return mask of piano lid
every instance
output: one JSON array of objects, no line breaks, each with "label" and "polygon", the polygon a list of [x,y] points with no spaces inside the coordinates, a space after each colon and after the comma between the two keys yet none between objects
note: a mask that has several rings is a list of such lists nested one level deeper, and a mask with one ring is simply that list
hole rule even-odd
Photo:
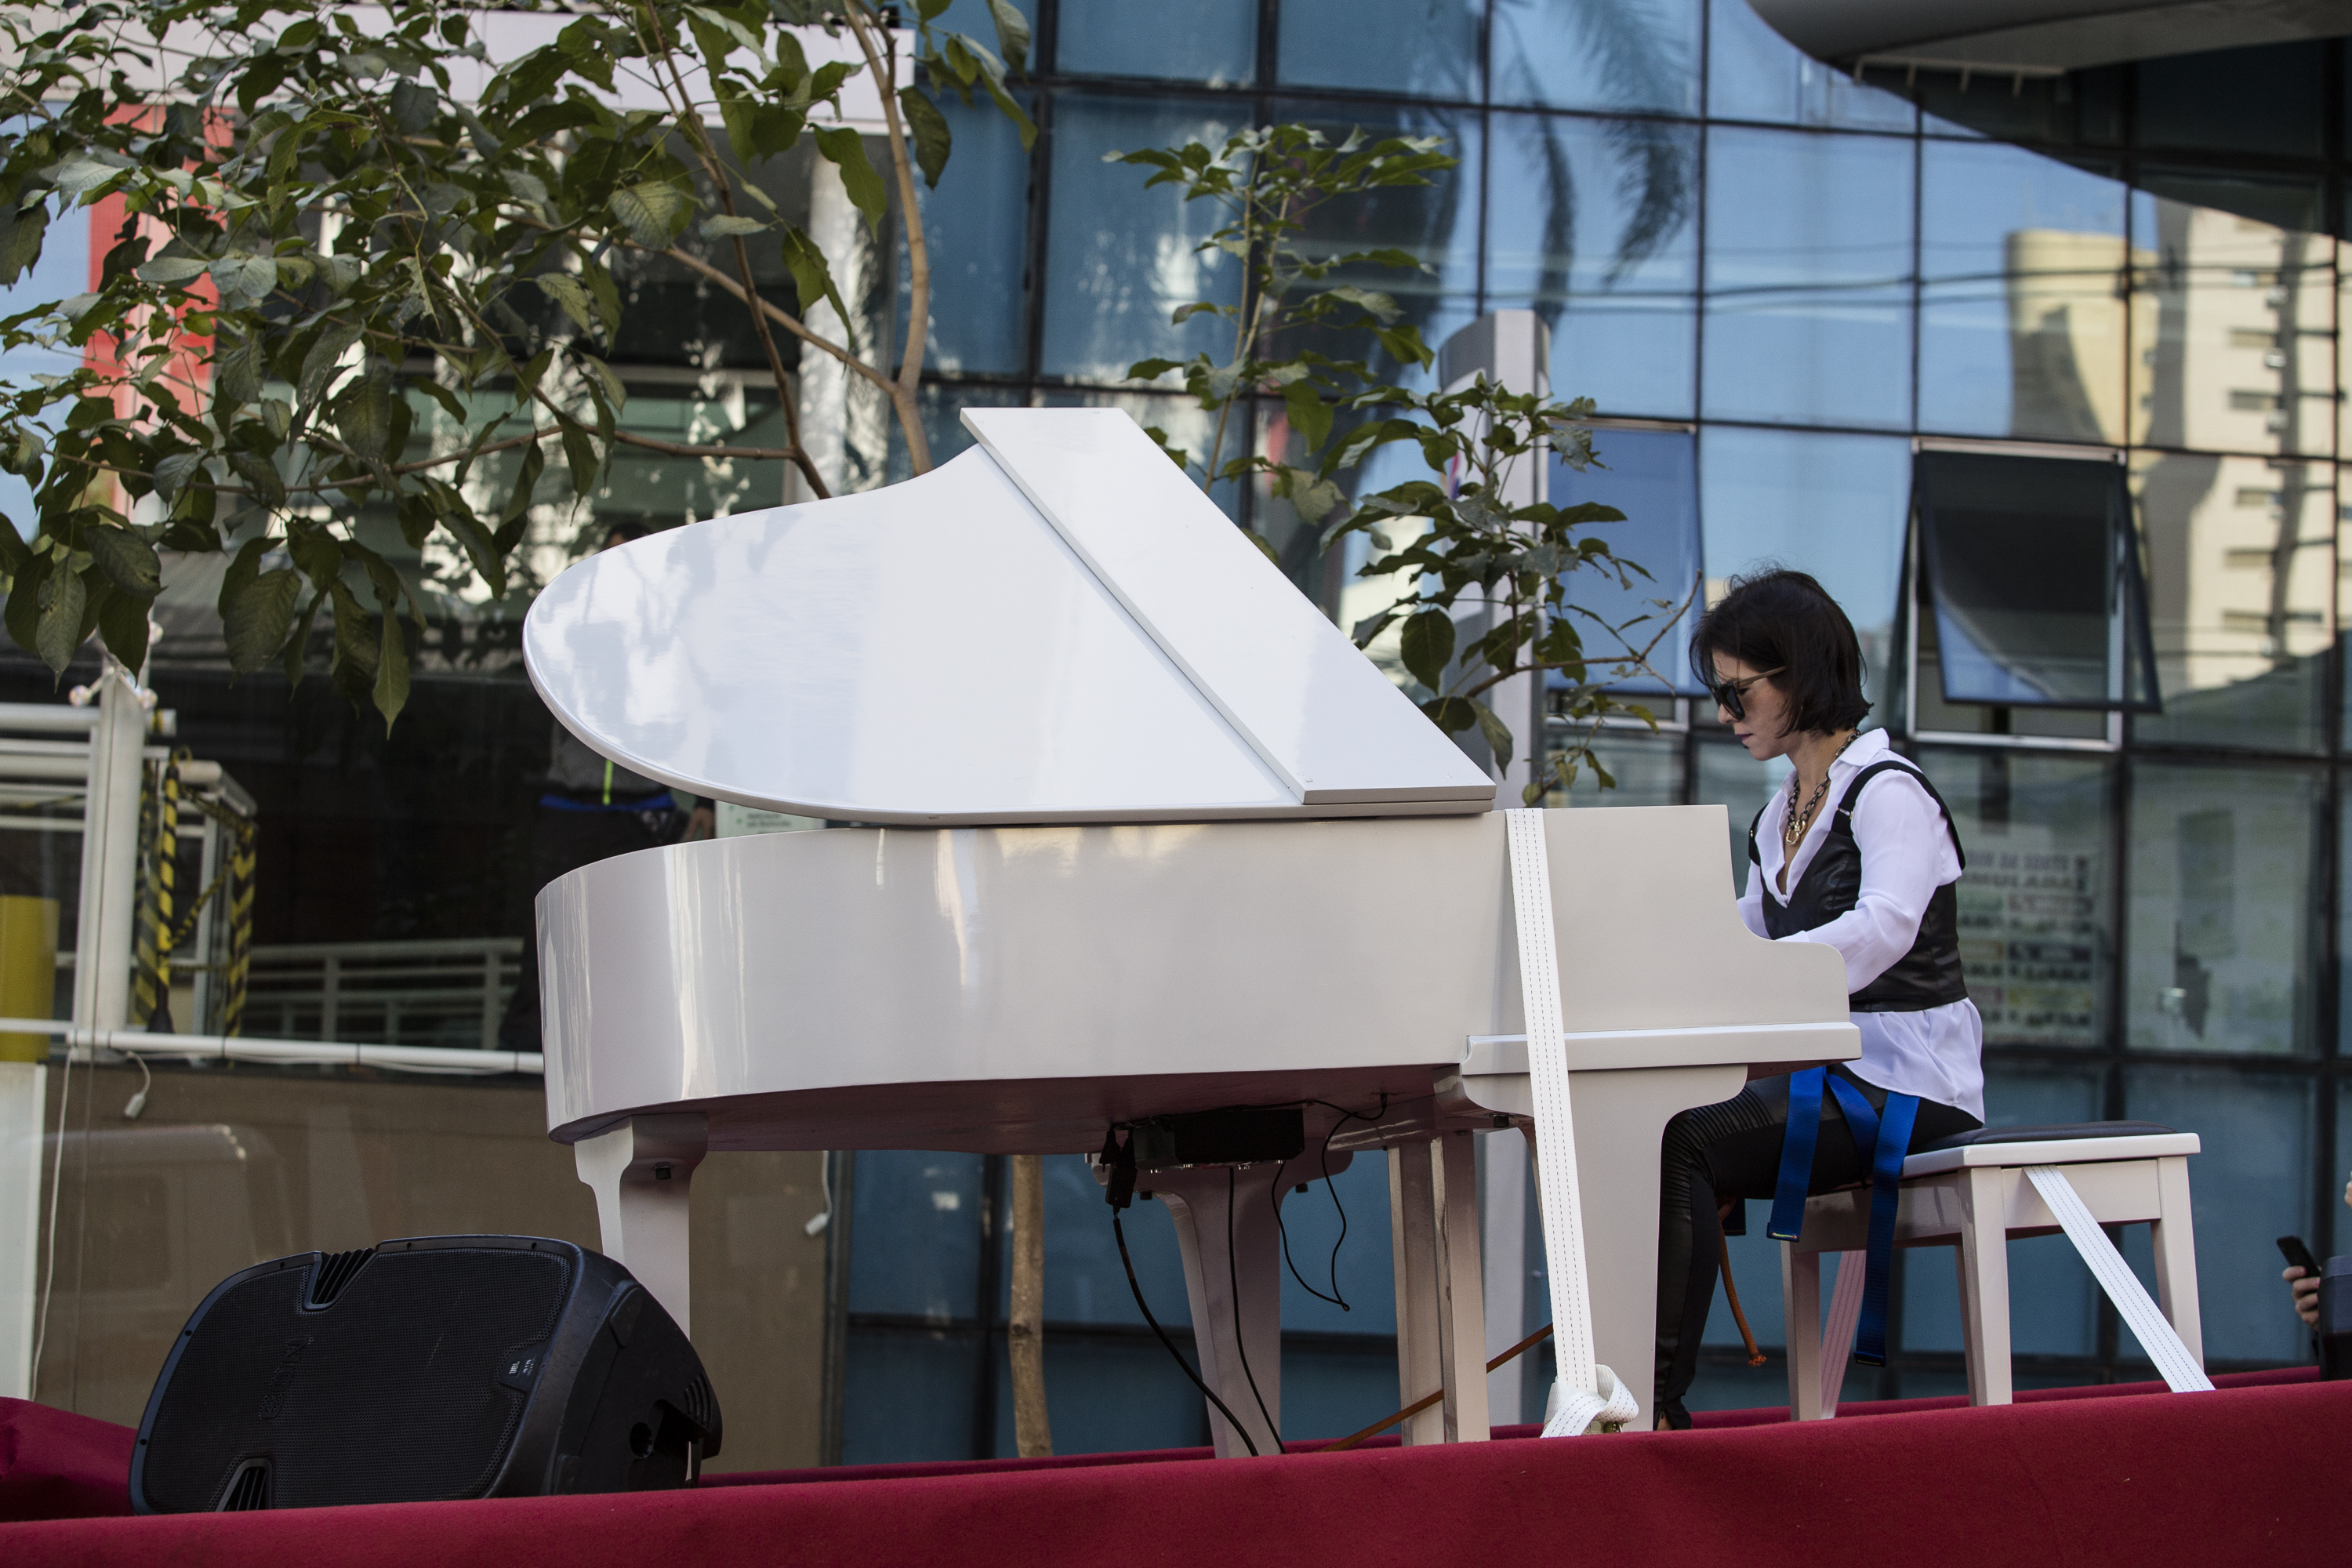
[{"label": "piano lid", "polygon": [[556,577],[528,613],[523,645],[530,677],[560,721],[603,756],[692,793],[778,811],[874,823],[924,824],[1179,820],[1476,812],[1491,806],[1495,786],[1118,409],[968,409],[962,416],[982,444],[927,475],[878,490],[704,521],[595,554]]}]

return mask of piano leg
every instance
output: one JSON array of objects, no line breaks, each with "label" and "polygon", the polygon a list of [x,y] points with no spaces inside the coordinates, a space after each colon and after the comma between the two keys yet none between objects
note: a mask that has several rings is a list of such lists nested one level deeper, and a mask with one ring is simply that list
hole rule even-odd
[{"label": "piano leg", "polygon": [[[1417,1139],[1388,1148],[1400,1403],[1407,1405],[1442,1388],[1445,1364],[1440,1325],[1439,1257],[1433,1141]],[[1441,1404],[1409,1418],[1397,1428],[1405,1447],[1444,1441],[1444,1412]]]},{"label": "piano leg", "polygon": [[[1286,1167],[1270,1163],[1243,1167],[1201,1166],[1139,1173],[1137,1184],[1167,1204],[1181,1251],[1194,1338],[1202,1361],[1202,1375],[1249,1434],[1261,1456],[1276,1453],[1273,1429],[1280,1422],[1280,1244],[1273,1206],[1286,1194],[1280,1182]],[[1213,1407],[1207,1413],[1217,1457],[1245,1457],[1249,1450]],[[1234,1293],[1237,1281],[1240,1305],[1237,1318]]]},{"label": "piano leg", "polygon": [[662,1304],[681,1330],[691,1337],[689,1279],[689,1191],[691,1177],[708,1151],[708,1118],[699,1111],[638,1116],[573,1145],[578,1176],[596,1195],[602,1252],[620,1262]]},{"label": "piano leg", "polygon": [[[1621,1376],[1641,1410],[1630,1430],[1647,1430],[1653,1417],[1660,1165],[1664,1126],[1679,1110],[1727,1100],[1744,1086],[1748,1070],[1740,1065],[1577,1071],[1570,1081],[1590,1297],[1597,1360]],[[1544,1197],[1552,1198],[1552,1183],[1545,1182]]]}]

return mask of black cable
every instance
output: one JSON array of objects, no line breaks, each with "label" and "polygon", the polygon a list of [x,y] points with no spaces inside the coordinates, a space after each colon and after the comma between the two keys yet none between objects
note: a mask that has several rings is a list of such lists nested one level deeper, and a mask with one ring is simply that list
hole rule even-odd
[{"label": "black cable", "polygon": [[[1301,1289],[1321,1302],[1329,1302],[1342,1311],[1356,1311],[1339,1292],[1339,1248],[1348,1241],[1348,1206],[1339,1201],[1339,1184],[1331,1180],[1331,1142],[1349,1121],[1373,1121],[1388,1113],[1388,1096],[1382,1095],[1380,1109],[1370,1116],[1328,1100],[1307,1100],[1307,1105],[1319,1105],[1339,1113],[1339,1120],[1325,1131],[1322,1161],[1325,1191],[1331,1194],[1331,1206],[1339,1215],[1339,1236],[1331,1243],[1331,1295],[1326,1295],[1310,1284],[1291,1258],[1291,1229],[1282,1222],[1282,1173],[1275,1173],[1275,1184],[1267,1192],[1275,1208],[1275,1230],[1282,1238],[1282,1260]],[[1284,1169],[1292,1163],[1284,1159]]]},{"label": "black cable", "polygon": [[1190,1380],[1226,1420],[1230,1429],[1242,1437],[1252,1457],[1258,1457],[1258,1451],[1246,1430],[1183,1357],[1170,1337],[1150,1312],[1138,1281],[1125,1241],[1118,1210],[1115,1206],[1112,1211],[1115,1237],[1134,1298],[1147,1322]]},{"label": "black cable", "polygon": [[1329,1267],[1332,1293],[1327,1296],[1306,1281],[1292,1258],[1280,1205],[1281,1181],[1279,1175],[1270,1194],[1286,1265],[1302,1288],[1314,1297],[1339,1307],[1344,1311],[1353,1310],[1340,1294],[1336,1273],[1337,1258],[1349,1230],[1349,1222],[1330,1173],[1328,1159],[1330,1145],[1337,1133],[1349,1120],[1363,1120],[1373,1125],[1385,1112],[1387,1094],[1382,1092],[1379,1108],[1370,1115],[1318,1100],[1304,1101],[1340,1112],[1339,1120],[1328,1130],[1320,1152],[1321,1175],[1339,1219],[1339,1231],[1331,1249]]},{"label": "black cable", "polygon": [[1237,1281],[1237,1263],[1234,1242],[1234,1220],[1236,1203],[1236,1169],[1228,1165],[1228,1250],[1229,1283],[1237,1350],[1244,1374],[1262,1415],[1265,1420],[1278,1454],[1286,1454],[1276,1423],[1273,1419],[1256,1385],[1247,1360],[1244,1329]]}]

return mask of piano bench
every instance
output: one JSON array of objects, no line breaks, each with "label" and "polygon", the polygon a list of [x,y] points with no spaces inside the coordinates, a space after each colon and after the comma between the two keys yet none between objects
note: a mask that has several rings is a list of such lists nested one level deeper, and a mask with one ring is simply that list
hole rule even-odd
[{"label": "piano bench", "polygon": [[[1970,1400],[1979,1405],[2011,1403],[2011,1331],[2006,1240],[2059,1233],[2062,1224],[2027,1172],[2033,1167],[2065,1167],[2060,1174],[2098,1225],[2151,1224],[2158,1306],[2194,1363],[2203,1364],[2187,1157],[2200,1151],[2199,1137],[2142,1121],[1980,1129],[1921,1148],[1906,1160],[1895,1241],[1896,1247],[1956,1247]],[[1800,1241],[1781,1245],[1791,1420],[1834,1416],[1862,1302],[1871,1193],[1864,1186],[1815,1195],[1807,1204]],[[1826,1336],[1821,1326],[1820,1262],[1824,1253],[1842,1253]]]}]

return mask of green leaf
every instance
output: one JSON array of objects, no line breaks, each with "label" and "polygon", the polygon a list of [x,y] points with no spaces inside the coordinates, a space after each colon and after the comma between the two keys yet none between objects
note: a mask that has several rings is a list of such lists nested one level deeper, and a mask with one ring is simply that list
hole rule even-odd
[{"label": "green leaf", "polygon": [[819,300],[829,303],[846,331],[854,321],[837,290],[823,251],[798,227],[787,231],[782,245],[782,257],[793,279],[803,318]]},{"label": "green leaf", "polygon": [[1454,655],[1456,633],[1453,621],[1443,610],[1425,609],[1407,618],[1400,634],[1400,655],[1408,671],[1424,686],[1435,691],[1444,689],[1444,672]]},{"label": "green leaf", "polygon": [[916,159],[929,187],[936,188],[950,156],[951,132],[948,121],[929,97],[911,84],[899,91],[898,100],[913,142]]},{"label": "green leaf", "polygon": [[173,454],[159,460],[155,466],[152,478],[159,499],[169,504],[201,467],[205,455],[192,451]]},{"label": "green leaf", "polygon": [[877,228],[887,211],[887,193],[882,180],[865,153],[862,136],[852,127],[819,129],[814,133],[821,153],[839,169],[846,195],[872,228]]},{"label": "green leaf", "polygon": [[40,594],[53,567],[49,556],[36,553],[25,565],[16,569],[5,605],[5,622],[11,639],[25,652],[37,654],[37,624],[40,607]]},{"label": "green leaf", "polygon": [[687,196],[674,186],[655,180],[615,191],[609,203],[614,216],[638,246],[653,249],[665,249],[683,228],[691,209]]},{"label": "green leaf", "polygon": [[997,33],[1003,58],[1016,72],[1024,69],[1026,55],[1032,37],[1030,26],[1024,16],[1007,0],[989,0],[989,7]]},{"label": "green leaf", "polygon": [[47,205],[38,203],[28,208],[11,211],[8,204],[0,203],[0,285],[13,284],[39,258],[47,218]]},{"label": "green leaf", "polygon": [[[125,528],[103,525],[81,530],[82,543],[104,574],[123,594],[144,601],[152,599],[161,590],[160,563],[152,547]],[[123,662],[134,669],[138,667],[126,658]]]},{"label": "green leaf", "polygon": [[366,460],[383,462],[391,438],[395,393],[391,385],[388,368],[379,361],[370,374],[358,379],[338,401],[334,417],[344,442]]},{"label": "green leaf", "polygon": [[1328,439],[1333,422],[1333,411],[1309,381],[1293,381],[1283,392],[1288,424],[1306,442],[1306,451],[1311,453]]},{"label": "green leaf", "polygon": [[201,258],[182,257],[163,258],[147,262],[135,269],[134,275],[142,280],[162,284],[184,283],[207,273],[209,264]]},{"label": "green leaf", "polygon": [[150,616],[151,601],[117,591],[102,595],[96,607],[97,629],[108,650],[128,668],[135,672],[144,668],[151,629]]},{"label": "green leaf", "polygon": [[1469,700],[1459,697],[1443,697],[1429,700],[1421,705],[1422,711],[1444,732],[1450,735],[1472,727],[1475,721],[1475,704]]},{"label": "green leaf", "polygon": [[601,328],[586,290],[578,280],[565,274],[549,273],[534,277],[531,280],[546,297],[554,301],[582,331],[593,335],[602,335]]},{"label": "green leaf", "polygon": [[61,674],[79,648],[83,638],[82,621],[87,604],[87,588],[79,574],[68,569],[53,569],[40,584],[37,595],[37,619],[35,635],[35,651],[53,671]]},{"label": "green leaf", "polygon": [[1513,760],[1515,741],[1507,726],[1486,704],[1474,700],[1471,705],[1475,712],[1476,725],[1493,753],[1498,769],[1507,769]]},{"label": "green leaf", "polygon": [[446,514],[441,521],[443,526],[459,542],[474,569],[489,589],[493,599],[503,599],[507,591],[507,578],[502,557],[492,537],[468,510]]},{"label": "green leaf", "polygon": [[590,494],[602,464],[594,446],[586,429],[572,418],[559,416],[563,447],[574,495],[584,500]]},{"label": "green leaf", "polygon": [[267,507],[273,509],[285,505],[287,493],[283,480],[270,459],[257,453],[240,451],[229,453],[227,460],[234,472],[245,481],[250,494]]},{"label": "green leaf", "polygon": [[319,609],[327,597],[323,592],[314,592],[309,604],[284,645],[280,656],[282,668],[290,687],[299,688],[303,677],[311,632]]},{"label": "green leaf", "polygon": [[377,710],[385,719],[388,731],[404,707],[409,695],[410,677],[408,654],[398,617],[388,603],[381,609],[381,638],[373,698]]},{"label": "green leaf", "polygon": [[258,301],[267,297],[278,285],[278,270],[274,260],[263,257],[233,255],[210,264],[208,268],[225,303],[235,305]]},{"label": "green leaf", "polygon": [[772,225],[762,220],[737,216],[716,215],[703,220],[698,231],[701,237],[711,240],[759,234],[767,231]]}]

